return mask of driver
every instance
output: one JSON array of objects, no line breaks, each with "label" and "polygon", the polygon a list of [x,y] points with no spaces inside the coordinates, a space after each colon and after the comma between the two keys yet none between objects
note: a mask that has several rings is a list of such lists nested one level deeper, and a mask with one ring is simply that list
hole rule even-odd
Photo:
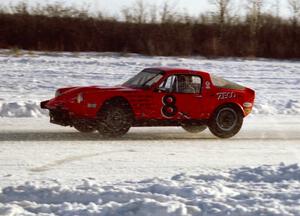
[{"label": "driver", "polygon": [[183,93],[194,93],[196,92],[195,89],[192,84],[192,76],[179,75],[178,78],[178,92]]}]

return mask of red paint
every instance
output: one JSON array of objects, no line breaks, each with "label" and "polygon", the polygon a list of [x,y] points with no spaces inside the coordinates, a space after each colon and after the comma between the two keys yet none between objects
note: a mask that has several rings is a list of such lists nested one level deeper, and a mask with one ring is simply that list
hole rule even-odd
[{"label": "red paint", "polygon": [[[92,86],[65,88],[58,89],[60,95],[48,101],[43,102],[42,108],[51,110],[55,110],[59,107],[67,112],[71,119],[96,119],[99,111],[105,102],[115,97],[121,97],[127,100],[132,109],[136,120],[148,120],[152,119],[159,120],[164,120],[168,119],[175,120],[189,119],[194,120],[208,120],[214,111],[220,106],[229,103],[235,104],[241,108],[245,116],[251,112],[252,107],[243,107],[243,104],[247,102],[253,106],[255,95],[254,91],[246,87],[239,89],[218,88],[213,83],[210,74],[206,72],[183,69],[161,68],[154,69],[163,71],[163,76],[154,84],[147,88],[136,88],[123,85],[111,87]],[[159,87],[166,79],[173,75],[193,75],[201,78],[201,88],[199,93],[178,93],[161,91]],[[79,94],[84,98],[79,104],[77,98]],[[168,95],[173,96],[166,99],[165,103],[162,99]],[[168,115],[164,114],[163,106],[167,106],[166,111]],[[176,100],[174,104],[173,97]]]}]

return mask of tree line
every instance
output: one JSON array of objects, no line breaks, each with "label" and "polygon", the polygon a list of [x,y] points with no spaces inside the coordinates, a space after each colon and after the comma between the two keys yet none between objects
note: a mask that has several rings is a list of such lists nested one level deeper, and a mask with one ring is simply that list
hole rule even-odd
[{"label": "tree line", "polygon": [[61,5],[57,3],[50,5],[38,5],[31,7],[24,3],[13,6],[0,8],[0,48],[13,49],[11,48],[45,51],[70,51],[77,52],[84,51],[138,53],[149,55],[162,55],[166,56],[187,55],[200,55],[208,57],[255,57],[278,58],[300,58],[300,28],[299,24],[300,12],[300,0],[287,0],[291,16],[287,18],[279,17],[279,0],[275,1],[274,12],[267,12],[263,10],[266,3],[262,0],[247,0],[245,15],[235,15],[232,0],[209,0],[210,5],[214,6],[214,11],[193,17],[186,13],[180,13],[171,5],[166,2],[162,6],[146,5],[143,0],[138,0],[131,7],[125,8],[121,11],[122,17],[120,18],[106,16],[101,13],[91,14],[88,9],[80,9]]}]

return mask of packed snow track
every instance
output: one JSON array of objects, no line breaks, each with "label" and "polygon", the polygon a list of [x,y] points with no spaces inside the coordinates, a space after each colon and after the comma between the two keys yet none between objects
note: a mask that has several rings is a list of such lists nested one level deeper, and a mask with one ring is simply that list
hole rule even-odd
[{"label": "packed snow track", "polygon": [[174,174],[212,168],[229,168],[234,167],[266,164],[293,163],[300,163],[300,118],[281,116],[273,117],[251,116],[245,119],[243,130],[234,138],[225,140],[214,137],[208,130],[198,134],[190,134],[177,127],[155,128],[132,128],[128,134],[121,138],[115,139],[103,139],[98,133],[88,134],[82,134],[71,128],[66,128],[50,124],[46,118],[37,119],[29,118],[0,118],[2,129],[0,133],[0,176],[2,176],[1,185],[9,185],[13,182],[21,182],[25,179],[47,179],[55,178],[62,179],[67,182],[72,182],[88,177],[95,178],[110,182],[157,177],[168,177]]},{"label": "packed snow track", "polygon": [[105,140],[97,134],[81,134],[73,129],[50,125],[47,118],[34,119],[30,118],[0,118],[1,129],[0,136],[0,188],[0,215],[21,215],[30,216],[43,213],[47,215],[129,215],[155,215],[159,216],[168,215],[184,216],[231,215],[299,215],[300,187],[300,154],[300,119],[286,116],[264,117],[255,115],[246,119],[244,127],[240,133],[232,139],[222,140],[216,138],[207,131],[196,135],[187,133],[180,128],[133,128],[124,138]]}]

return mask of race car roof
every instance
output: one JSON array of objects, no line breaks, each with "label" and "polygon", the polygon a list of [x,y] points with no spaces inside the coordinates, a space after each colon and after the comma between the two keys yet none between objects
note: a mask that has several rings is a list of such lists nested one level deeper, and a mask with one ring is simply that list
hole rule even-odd
[{"label": "race car roof", "polygon": [[165,72],[169,74],[183,74],[181,73],[192,74],[190,73],[195,74],[209,74],[208,72],[192,70],[183,68],[179,68],[163,67],[156,67],[154,68],[147,68],[144,70],[156,70]]}]

